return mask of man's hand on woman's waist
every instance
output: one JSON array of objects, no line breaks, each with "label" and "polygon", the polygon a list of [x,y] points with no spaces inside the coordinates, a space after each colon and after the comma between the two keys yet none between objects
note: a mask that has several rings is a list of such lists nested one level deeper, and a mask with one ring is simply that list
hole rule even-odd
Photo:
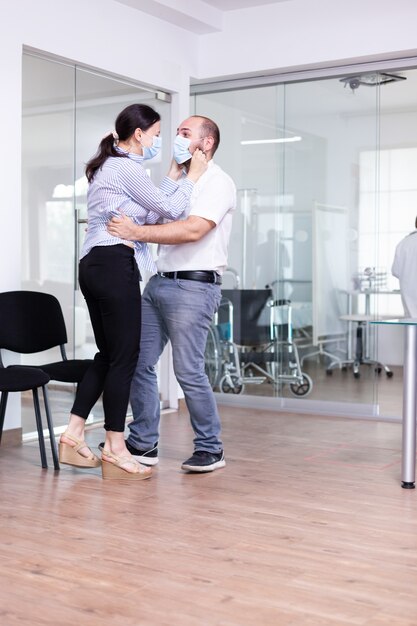
[{"label": "man's hand on woman's waist", "polygon": [[141,241],[140,236],[140,230],[141,226],[134,223],[131,218],[127,216],[122,213],[120,217],[113,217],[107,225],[107,231],[113,236],[130,241]]},{"label": "man's hand on woman's waist", "polygon": [[139,241],[148,243],[169,244],[179,244],[199,241],[211,230],[216,226],[215,222],[198,216],[189,216],[187,219],[158,225],[137,225],[128,217],[122,214],[121,217],[115,217],[108,223],[107,228],[108,232],[113,236],[132,241]]}]

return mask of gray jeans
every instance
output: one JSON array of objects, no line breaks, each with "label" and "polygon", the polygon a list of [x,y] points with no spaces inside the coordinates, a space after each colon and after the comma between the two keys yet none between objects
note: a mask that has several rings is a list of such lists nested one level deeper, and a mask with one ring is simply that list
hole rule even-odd
[{"label": "gray jeans", "polygon": [[134,420],[129,424],[130,434],[128,440],[134,447],[144,450],[152,448],[159,439],[160,403],[155,367],[167,341],[171,341],[175,375],[183,391],[195,436],[194,441],[194,449],[217,453],[222,450],[222,442],[220,438],[221,424],[214,396],[205,371],[204,355],[208,332],[213,316],[219,305],[221,297],[220,286],[203,282],[162,277],[158,275],[152,277],[145,288],[142,298],[142,334],[138,364],[132,382],[130,398]]}]

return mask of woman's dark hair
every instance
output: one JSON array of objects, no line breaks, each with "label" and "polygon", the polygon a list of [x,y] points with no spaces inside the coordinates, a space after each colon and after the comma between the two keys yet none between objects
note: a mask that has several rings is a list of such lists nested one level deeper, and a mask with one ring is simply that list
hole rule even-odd
[{"label": "woman's dark hair", "polygon": [[[117,117],[115,123],[115,130],[120,141],[125,141],[132,136],[135,130],[139,128],[146,132],[150,127],[160,120],[160,114],[147,105],[139,104],[132,104],[121,111]],[[87,162],[85,172],[88,182],[92,181],[98,169],[100,169],[108,157],[112,156],[117,157],[125,157],[126,155],[116,150],[115,139],[111,131],[107,136],[102,139],[100,143],[96,154]]]}]

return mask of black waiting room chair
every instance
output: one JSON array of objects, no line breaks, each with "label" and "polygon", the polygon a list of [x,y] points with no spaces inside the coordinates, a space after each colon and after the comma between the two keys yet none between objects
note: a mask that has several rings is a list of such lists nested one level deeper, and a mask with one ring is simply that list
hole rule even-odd
[{"label": "black waiting room chair", "polygon": [[[79,383],[92,362],[92,359],[67,359],[65,345],[68,341],[64,317],[60,303],[54,295],[39,292],[22,290],[0,293],[0,320],[1,332],[4,336],[4,324],[8,327],[7,335],[13,343],[19,342],[20,350],[15,350],[27,354],[39,353],[56,347],[60,348],[61,359],[55,362],[36,365],[46,373],[54,381],[70,383]],[[0,341],[0,349],[2,345]]]},{"label": "black waiting room chair", "polygon": [[[0,443],[2,436],[5,416],[9,392],[15,392],[32,391],[36,422],[42,467],[47,468],[47,462],[42,420],[39,400],[38,389],[42,388],[44,396],[44,401],[54,466],[56,470],[60,469],[53,429],[53,425],[49,407],[46,386],[50,379],[48,375],[40,369],[35,367],[13,366],[4,367],[0,353],[0,389],[1,393],[0,408]],[[3,334],[0,330],[1,339]]]},{"label": "black waiting room chair", "polygon": [[0,357],[0,389],[3,393],[0,405],[0,436],[2,431],[8,391],[23,391],[32,389],[33,393],[42,464],[43,467],[47,467],[37,389],[42,386],[55,469],[59,469],[52,423],[46,388],[46,384],[51,380],[70,383],[79,383],[92,361],[88,359],[67,359],[65,347],[67,336],[65,322],[59,301],[53,295],[31,291],[10,291],[0,293],[0,348],[23,354],[39,353],[60,346],[61,360],[32,367],[26,366],[14,366],[4,367]]}]

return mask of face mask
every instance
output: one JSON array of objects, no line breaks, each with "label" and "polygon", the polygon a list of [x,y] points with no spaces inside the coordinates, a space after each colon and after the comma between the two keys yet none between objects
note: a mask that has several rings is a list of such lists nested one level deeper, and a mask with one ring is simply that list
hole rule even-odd
[{"label": "face mask", "polygon": [[152,146],[151,147],[147,147],[143,146],[143,157],[146,161],[153,158],[158,154],[160,150],[162,145],[162,141],[161,137],[157,136],[153,136]]},{"label": "face mask", "polygon": [[182,164],[191,159],[192,156],[188,149],[191,143],[190,139],[177,135],[174,141],[173,148],[173,155],[175,160],[178,164]]}]

